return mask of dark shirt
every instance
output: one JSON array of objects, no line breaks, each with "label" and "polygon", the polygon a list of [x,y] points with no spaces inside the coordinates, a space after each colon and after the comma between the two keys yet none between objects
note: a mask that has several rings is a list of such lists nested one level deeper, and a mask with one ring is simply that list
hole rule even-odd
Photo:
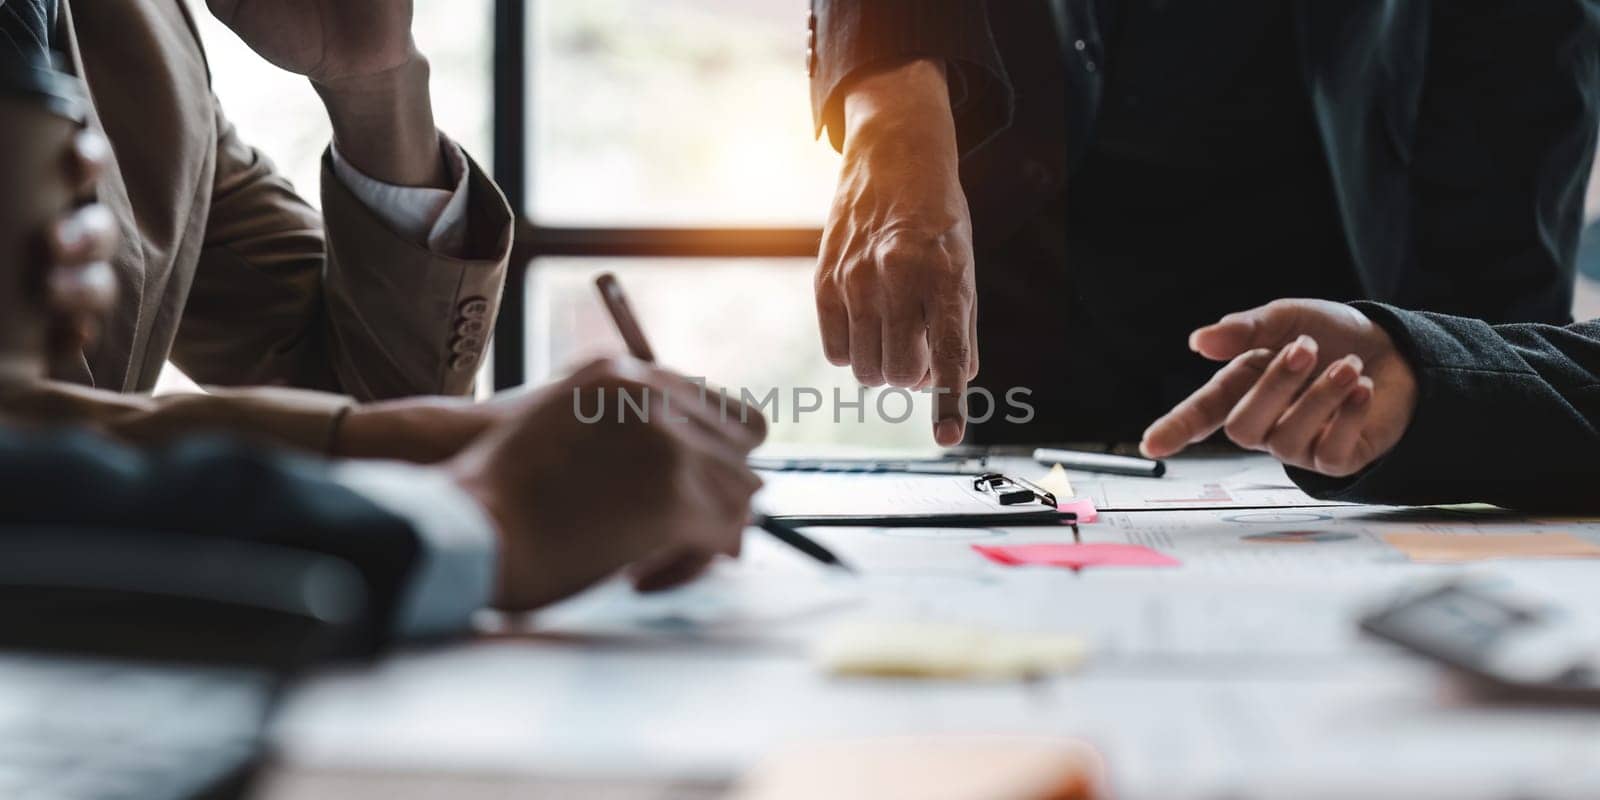
[{"label": "dark shirt", "polygon": [[1332,188],[1301,77],[1288,4],[1267,0],[1230,3],[1226,14],[1203,0],[1142,0],[1134,3],[1104,2],[1101,18],[1107,44],[1106,85],[1094,138],[1085,159],[1066,181],[1067,262],[1074,301],[1066,346],[1075,351],[1093,349],[1102,363],[1090,367],[1116,385],[1098,386],[1108,402],[1083,408],[1059,435],[1069,438],[1135,438],[1148,423],[1203,382],[1216,368],[1186,350],[1188,332],[1227,313],[1290,295],[1352,300],[1362,293],[1344,242]]},{"label": "dark shirt", "polygon": [[48,65],[50,46],[49,34],[53,28],[57,5],[56,0],[0,0],[0,67],[8,63],[34,66]]},{"label": "dark shirt", "polygon": [[[846,137],[841,100],[854,79],[895,60],[939,57],[950,69],[963,183],[972,212],[979,307],[980,385],[995,393],[1030,386],[1037,415],[1029,424],[976,424],[968,430],[974,443],[1106,440],[1140,426],[1132,420],[1161,412],[1161,381],[1195,363],[1197,384],[1212,367],[1189,360],[1177,370],[1137,359],[1154,349],[1114,340],[1120,329],[1154,340],[1146,325],[1174,331],[1161,360],[1182,360],[1188,325],[1281,293],[1355,297],[1353,269],[1366,298],[1494,321],[1569,322],[1581,207],[1577,203],[1594,156],[1600,91],[1600,20],[1593,0],[1485,0],[1464,11],[1450,3],[1281,0],[1283,8],[1256,0],[1170,0],[1160,12],[1127,4],[1149,0],[812,0],[811,99],[816,126],[839,148]],[[1194,287],[1237,285],[1252,270],[1275,269],[1268,292],[1194,294]],[[1152,141],[1102,116],[1127,118],[1130,93]],[[1165,305],[1114,294],[1118,279],[1145,295],[1167,295]],[[1239,168],[1241,152],[1265,160],[1253,176]],[[1129,91],[1130,81],[1147,87],[1154,76],[1174,92]],[[1294,107],[1277,102],[1286,85],[1299,88]],[[1095,431],[1094,420],[1121,419],[1120,430]],[[1295,153],[1317,153],[1325,175]],[[1271,115],[1249,125],[1252,107]]]}]

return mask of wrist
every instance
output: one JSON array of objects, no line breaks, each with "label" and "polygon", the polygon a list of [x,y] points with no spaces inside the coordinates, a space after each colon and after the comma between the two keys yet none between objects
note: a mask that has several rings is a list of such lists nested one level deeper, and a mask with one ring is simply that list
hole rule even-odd
[{"label": "wrist", "polygon": [[492,423],[493,413],[488,408],[467,402],[440,398],[417,398],[370,404],[353,408],[345,415],[335,433],[333,451],[335,457],[397,460],[423,464],[436,463],[457,455],[466,445],[480,436]]},{"label": "wrist", "polygon": [[328,112],[338,152],[350,165],[375,180],[398,186],[448,188],[448,175],[433,114],[429,84],[431,69],[426,58],[414,50],[409,58],[394,67],[375,73],[312,81]]},{"label": "wrist", "polygon": [[873,72],[858,78],[848,90],[843,105],[846,130],[845,149],[849,150],[853,144],[871,143],[887,136],[897,138],[908,136],[947,141],[953,154],[955,150],[954,116],[951,105],[944,61],[936,59],[916,59]]}]

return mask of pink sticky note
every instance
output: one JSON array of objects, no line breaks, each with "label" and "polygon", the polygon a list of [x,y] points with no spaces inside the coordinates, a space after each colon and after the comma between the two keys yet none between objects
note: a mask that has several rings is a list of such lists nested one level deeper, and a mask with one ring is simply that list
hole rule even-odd
[{"label": "pink sticky note", "polygon": [[1181,565],[1177,559],[1149,548],[1135,545],[1101,543],[1081,544],[1056,544],[1050,543],[1006,546],[971,545],[974,550],[994,562],[1009,566],[1054,566],[1075,569],[1087,567],[1122,566],[1164,567]]},{"label": "pink sticky note", "polygon": [[1071,498],[1058,503],[1058,510],[1062,512],[1070,512],[1077,514],[1077,522],[1081,524],[1094,523],[1098,518],[1097,510],[1092,499],[1084,497],[1082,498]]}]

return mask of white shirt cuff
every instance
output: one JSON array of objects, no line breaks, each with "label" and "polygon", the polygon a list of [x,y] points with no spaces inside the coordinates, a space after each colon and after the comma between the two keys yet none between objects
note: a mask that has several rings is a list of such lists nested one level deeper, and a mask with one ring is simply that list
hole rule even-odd
[{"label": "white shirt cuff", "polygon": [[371,178],[346,161],[334,145],[332,152],[334,172],[352,193],[400,236],[441,255],[459,257],[466,248],[469,171],[465,154],[458,145],[441,135],[441,148],[452,190],[423,187],[396,186]]},{"label": "white shirt cuff", "polygon": [[400,637],[423,638],[459,633],[467,629],[472,615],[491,603],[495,577],[496,537],[493,524],[480,506],[439,471],[400,462],[350,461],[334,465],[332,479],[412,524],[422,545],[417,568],[401,596],[395,622],[395,634]]}]

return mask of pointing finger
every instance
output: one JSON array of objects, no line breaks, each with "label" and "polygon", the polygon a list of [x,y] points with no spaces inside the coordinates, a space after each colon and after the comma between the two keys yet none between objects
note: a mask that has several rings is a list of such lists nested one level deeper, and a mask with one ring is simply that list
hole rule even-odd
[{"label": "pointing finger", "polygon": [[935,441],[942,446],[959,445],[965,431],[964,399],[967,388],[967,377],[973,346],[969,339],[969,298],[958,298],[930,304],[929,330],[932,370],[935,393],[934,416]]},{"label": "pointing finger", "polygon": [[1258,350],[1241,355],[1219,371],[1203,386],[1150,426],[1143,435],[1140,449],[1149,458],[1162,458],[1175,454],[1188,445],[1206,438],[1222,427],[1230,412],[1238,402],[1260,378],[1271,360],[1271,351]]}]

